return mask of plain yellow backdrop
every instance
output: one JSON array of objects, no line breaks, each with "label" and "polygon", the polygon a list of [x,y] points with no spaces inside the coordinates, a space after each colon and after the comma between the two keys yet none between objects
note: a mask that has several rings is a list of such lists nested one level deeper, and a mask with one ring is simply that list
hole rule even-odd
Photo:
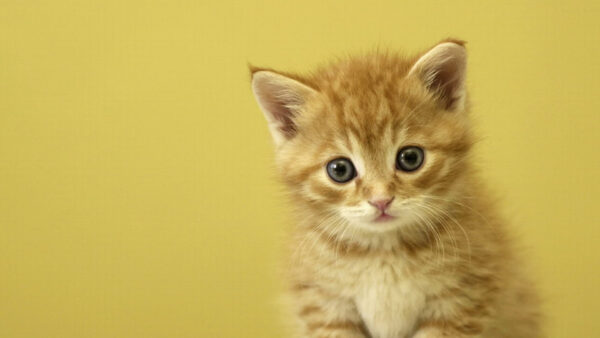
[{"label": "plain yellow backdrop", "polygon": [[477,151],[486,178],[504,200],[505,209],[529,254],[546,300],[549,337],[594,337],[600,333],[599,249],[600,231],[600,151],[600,3],[596,1],[255,1],[0,1],[0,337],[282,337],[277,300],[280,283],[277,272],[282,233],[287,228],[286,205],[279,185],[272,179],[272,145],[266,126],[250,92],[247,62],[290,71],[306,71],[330,58],[379,47],[416,52],[450,36],[467,40],[470,57],[468,82],[481,141]]}]

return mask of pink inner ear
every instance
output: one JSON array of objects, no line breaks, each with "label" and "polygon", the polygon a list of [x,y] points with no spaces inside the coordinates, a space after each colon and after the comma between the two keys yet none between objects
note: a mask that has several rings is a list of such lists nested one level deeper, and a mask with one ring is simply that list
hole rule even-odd
[{"label": "pink inner ear", "polygon": [[433,92],[438,96],[440,103],[444,109],[449,110],[455,109],[463,93],[463,89],[466,67],[466,52],[462,44],[446,42],[436,46],[420,58],[413,67],[427,88]]},{"label": "pink inner ear", "polygon": [[286,76],[270,71],[260,71],[253,74],[252,85],[255,96],[269,123],[270,129],[276,142],[280,142],[284,139],[289,139],[296,135],[298,130],[295,120],[307,98],[317,91],[291,77]]},{"label": "pink inner ear", "polygon": [[281,132],[286,138],[290,138],[294,136],[296,132],[296,127],[293,120],[293,113],[291,109],[282,100],[278,100],[275,95],[269,95],[268,101],[266,102],[265,107],[270,113],[274,119],[278,122],[278,128]]},{"label": "pink inner ear", "polygon": [[255,94],[270,122],[275,124],[278,132],[284,137],[289,139],[295,135],[297,130],[294,120],[296,112],[295,109],[301,105],[303,101],[301,84],[298,84],[288,79],[278,79],[273,77],[280,76],[275,74],[259,76],[254,84]]},{"label": "pink inner ear", "polygon": [[461,82],[460,74],[461,70],[457,62],[455,61],[450,61],[440,66],[428,86],[428,88],[438,93],[446,110],[452,109],[458,98],[457,92],[460,90]]}]

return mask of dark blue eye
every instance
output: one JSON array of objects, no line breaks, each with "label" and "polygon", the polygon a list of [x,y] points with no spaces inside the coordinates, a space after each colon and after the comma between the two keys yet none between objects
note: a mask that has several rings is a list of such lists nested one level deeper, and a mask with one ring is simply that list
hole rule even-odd
[{"label": "dark blue eye", "polygon": [[400,149],[397,155],[396,164],[397,169],[402,170],[407,172],[414,171],[420,168],[424,160],[424,152],[421,148],[414,146],[408,146]]},{"label": "dark blue eye", "polygon": [[338,158],[329,162],[326,167],[329,177],[336,182],[340,183],[344,183],[348,182],[353,179],[356,175],[356,171],[352,163],[349,159],[345,158]]}]

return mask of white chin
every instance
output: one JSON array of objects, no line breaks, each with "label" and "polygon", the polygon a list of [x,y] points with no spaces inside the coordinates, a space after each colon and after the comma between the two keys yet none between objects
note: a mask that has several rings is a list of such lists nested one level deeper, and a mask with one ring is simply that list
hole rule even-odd
[{"label": "white chin", "polygon": [[378,216],[374,216],[369,220],[363,220],[365,219],[358,220],[351,222],[361,229],[370,232],[377,232],[381,233],[390,231],[395,230],[403,226],[407,223],[407,220],[401,217],[397,217],[393,219],[385,220],[383,221],[377,220]]}]

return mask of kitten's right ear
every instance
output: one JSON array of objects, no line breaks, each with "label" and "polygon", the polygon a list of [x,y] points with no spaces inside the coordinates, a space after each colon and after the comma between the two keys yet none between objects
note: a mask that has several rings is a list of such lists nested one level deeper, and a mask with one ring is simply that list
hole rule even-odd
[{"label": "kitten's right ear", "polygon": [[267,119],[268,125],[276,145],[279,145],[285,141],[292,138],[297,132],[297,126],[294,120],[301,110],[308,97],[316,93],[314,89],[298,81],[280,74],[267,70],[253,70],[251,67],[252,75],[252,89],[259,106]]},{"label": "kitten's right ear", "polygon": [[464,42],[456,40],[448,40],[437,45],[431,49],[418,59],[409,72],[409,76],[414,76],[418,77],[428,90],[433,91],[437,96],[444,109],[451,110],[462,110],[464,106],[465,96],[466,96],[465,89],[466,62],[467,56]]}]

